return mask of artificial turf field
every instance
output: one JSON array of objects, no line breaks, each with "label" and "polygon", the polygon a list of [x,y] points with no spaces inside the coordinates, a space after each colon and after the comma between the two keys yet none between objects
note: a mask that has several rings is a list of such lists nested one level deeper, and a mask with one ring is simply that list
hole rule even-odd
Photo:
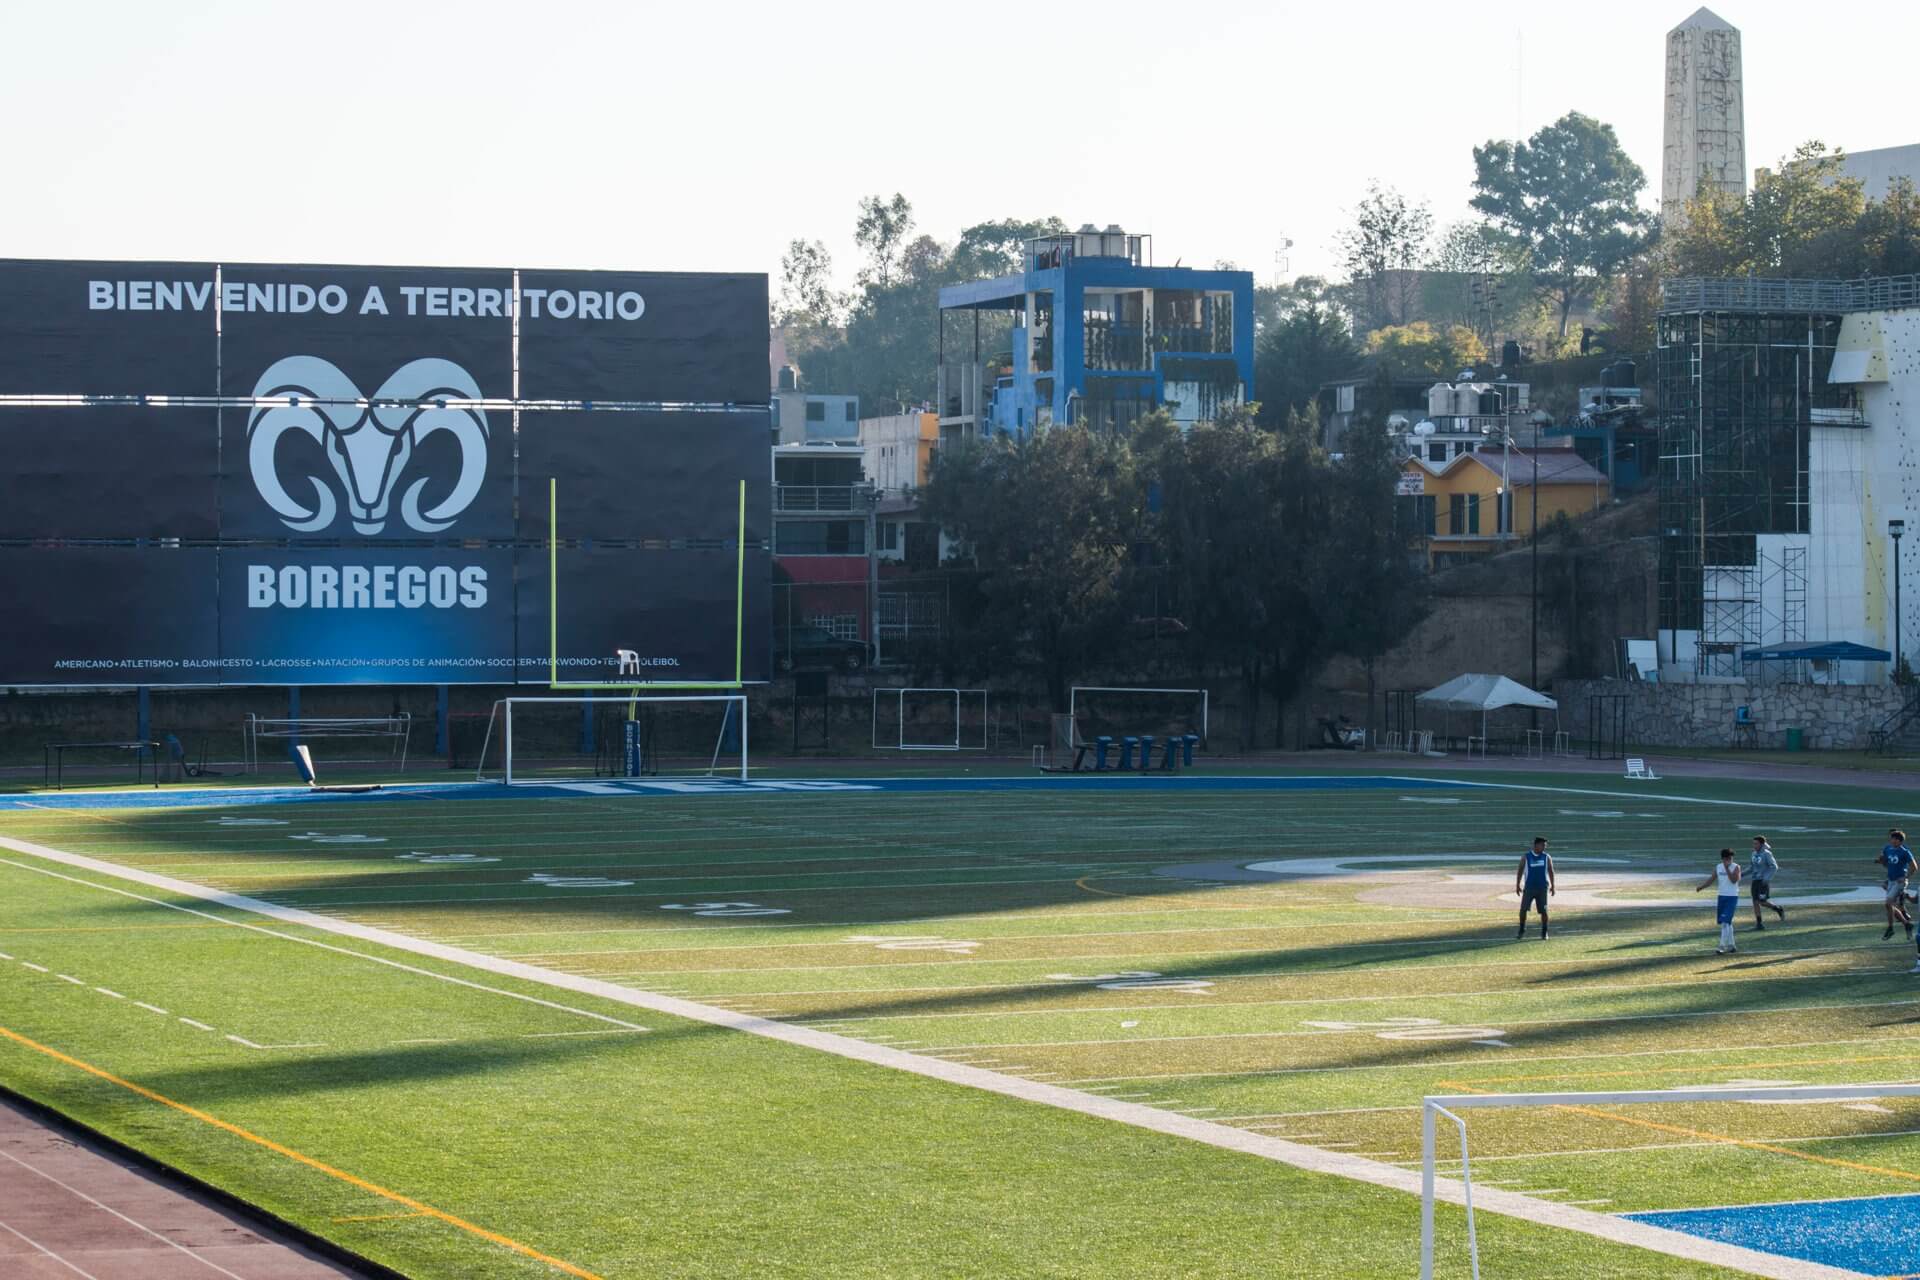
[{"label": "artificial turf field", "polygon": [[[1423,1094],[1913,1080],[1920,997],[1911,945],[1882,941],[1872,859],[1906,798],[1899,792],[1808,785],[1511,775],[1504,786],[1301,777],[1292,790],[1186,780],[1066,779],[1058,787],[618,794],[439,790],[354,801],[0,809],[0,836],[654,995],[676,997],[1416,1169]],[[193,899],[7,847],[0,854],[0,1083],[411,1276],[1401,1276],[1416,1269],[1418,1202],[1412,1196],[1193,1141]],[[1471,1119],[1476,1181],[1605,1215],[1920,1193],[1920,1102],[1887,1099],[1818,1105],[1722,1104],[1481,1112]],[[1488,1276],[1699,1276],[1740,1274],[1484,1212],[1477,1223]],[[1758,934],[1743,900],[1737,956],[1715,956],[1711,896],[1690,893],[1725,843],[1743,850],[1756,829],[1773,837],[1789,919]],[[1550,837],[1562,879],[1551,940],[1514,940],[1513,862],[1534,833]],[[1908,1230],[1850,1264],[1880,1275],[1920,1271],[1920,1209]],[[1467,1275],[1462,1215],[1443,1206],[1440,1275]],[[1806,1245],[1798,1210],[1779,1208],[1781,1250]]]}]

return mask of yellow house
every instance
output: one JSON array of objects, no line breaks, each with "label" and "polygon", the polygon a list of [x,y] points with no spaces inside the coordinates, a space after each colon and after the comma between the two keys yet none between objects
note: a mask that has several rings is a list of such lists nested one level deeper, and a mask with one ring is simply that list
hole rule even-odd
[{"label": "yellow house", "polygon": [[1568,448],[1485,450],[1461,454],[1437,466],[1414,456],[1403,461],[1398,491],[1425,542],[1430,570],[1504,548],[1525,537],[1535,523],[1535,494],[1537,489],[1537,524],[1544,525],[1561,513],[1573,519],[1604,507],[1611,498],[1608,478]]}]

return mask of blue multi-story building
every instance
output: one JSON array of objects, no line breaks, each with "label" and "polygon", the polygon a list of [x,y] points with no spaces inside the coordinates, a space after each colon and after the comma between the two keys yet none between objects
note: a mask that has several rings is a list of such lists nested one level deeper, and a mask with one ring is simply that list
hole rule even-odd
[{"label": "blue multi-story building", "polygon": [[1184,427],[1214,419],[1224,407],[1247,402],[1253,395],[1254,328],[1253,279],[1251,272],[1151,266],[1150,238],[1111,226],[1103,233],[1089,224],[1077,232],[1037,238],[1025,245],[1023,270],[1009,276],[947,287],[940,291],[939,425],[942,442],[1001,433],[1018,437],[1055,422],[1122,430],[1147,412],[1164,405]]}]

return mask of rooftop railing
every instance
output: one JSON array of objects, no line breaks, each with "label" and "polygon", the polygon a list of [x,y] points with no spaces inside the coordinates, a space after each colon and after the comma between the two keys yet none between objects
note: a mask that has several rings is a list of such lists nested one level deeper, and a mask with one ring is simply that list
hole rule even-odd
[{"label": "rooftop railing", "polygon": [[1662,312],[1723,311],[1840,313],[1920,307],[1920,275],[1851,279],[1797,279],[1748,277],[1728,279],[1680,278],[1661,280]]}]

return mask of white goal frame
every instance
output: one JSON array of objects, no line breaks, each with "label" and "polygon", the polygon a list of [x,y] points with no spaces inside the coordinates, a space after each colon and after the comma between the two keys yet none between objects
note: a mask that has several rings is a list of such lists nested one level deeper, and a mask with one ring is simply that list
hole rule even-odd
[{"label": "white goal frame", "polygon": [[1117,687],[1096,686],[1074,686],[1070,689],[1069,702],[1069,715],[1072,719],[1074,740],[1072,746],[1087,745],[1079,738],[1077,701],[1079,693],[1127,693],[1196,695],[1200,700],[1200,739],[1203,747],[1208,743],[1210,704],[1208,690],[1188,688]]},{"label": "white goal frame", "polygon": [[[989,692],[985,689],[971,689],[928,687],[877,687],[872,690],[872,747],[877,750],[962,751],[986,751],[991,727],[989,719]],[[952,695],[954,733],[952,742],[910,743],[906,741],[905,699],[908,694],[937,694]],[[970,701],[977,696],[980,713],[980,740],[976,743],[962,741],[961,729],[962,698]],[[880,735],[882,720],[882,698],[892,696],[895,702],[895,742],[881,742]]]},{"label": "white goal frame", "polygon": [[496,724],[501,726],[503,741],[503,765],[500,778],[506,786],[553,784],[553,778],[515,778],[512,723],[514,705],[531,704],[561,704],[575,706],[598,704],[618,704],[636,710],[643,705],[690,703],[720,703],[736,705],[739,722],[739,747],[737,763],[730,755],[723,761],[722,754],[728,717],[723,715],[720,730],[716,737],[706,776],[732,776],[743,782],[749,779],[747,697],[743,694],[636,696],[514,696],[494,701],[485,737],[476,762],[475,780],[485,781],[487,758]]},{"label": "white goal frame", "polygon": [[1425,1096],[1422,1108],[1421,1280],[1432,1280],[1434,1263],[1437,1118],[1444,1117],[1456,1125],[1461,1139],[1461,1182],[1467,1218],[1469,1250],[1473,1277],[1480,1275],[1475,1232],[1466,1123],[1455,1111],[1480,1108],[1573,1106],[1589,1105],[1748,1101],[1834,1101],[1920,1096],[1920,1083],[1811,1086],[1707,1086],[1675,1089],[1608,1092],[1556,1092]]}]

